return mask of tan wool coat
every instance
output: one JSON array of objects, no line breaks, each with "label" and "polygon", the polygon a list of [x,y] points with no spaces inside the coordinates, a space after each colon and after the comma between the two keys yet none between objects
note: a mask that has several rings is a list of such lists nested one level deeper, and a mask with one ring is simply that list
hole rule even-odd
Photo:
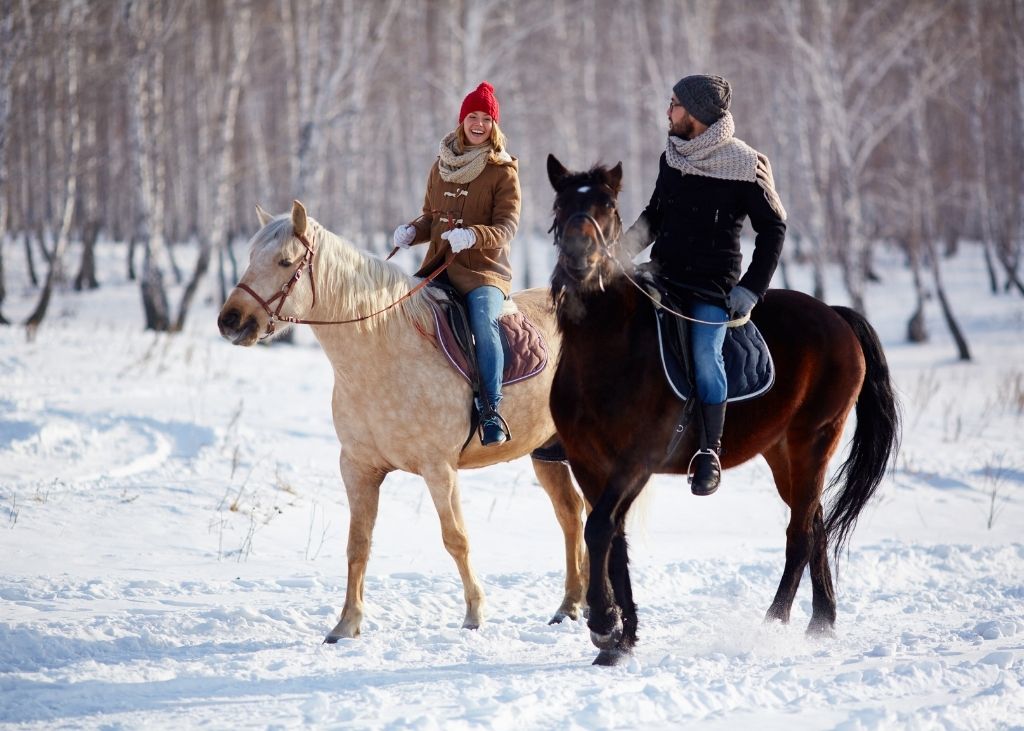
[{"label": "tan wool coat", "polygon": [[[487,285],[496,286],[508,297],[511,284],[510,245],[518,227],[521,199],[517,159],[501,163],[489,162],[477,178],[466,184],[448,183],[441,178],[437,161],[432,166],[428,179],[422,216],[411,223],[417,228],[414,243],[429,241],[429,249],[416,276],[425,277],[454,257],[446,272],[452,285],[463,295],[480,286]],[[455,227],[471,228],[477,238],[473,246],[456,254],[452,253],[447,241],[440,239],[442,232]]]}]

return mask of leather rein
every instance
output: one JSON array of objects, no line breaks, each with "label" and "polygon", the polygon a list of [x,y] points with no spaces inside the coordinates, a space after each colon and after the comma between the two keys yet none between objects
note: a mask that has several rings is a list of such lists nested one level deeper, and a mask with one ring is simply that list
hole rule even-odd
[{"label": "leather rein", "polygon": [[[348,324],[364,321],[390,310],[409,298],[428,285],[445,270],[454,259],[450,259],[394,302],[381,309],[369,314],[353,318],[340,320],[313,320],[281,315],[281,311],[292,289],[302,277],[304,272],[308,269],[314,308],[317,298],[313,266],[316,250],[305,234],[293,233],[305,248],[306,252],[290,279],[273,296],[265,300],[245,283],[239,283],[237,287],[247,293],[257,301],[269,317],[268,323],[262,339],[269,337],[275,332],[275,322],[283,322],[291,324],[325,325]],[[395,246],[385,260],[390,260],[400,249]],[[272,309],[274,302],[278,302],[276,308]]]},{"label": "leather rein", "polygon": [[[616,204],[613,209],[617,224],[615,236],[609,244],[603,229],[594,216],[584,211],[578,211],[569,215],[560,227],[556,221],[551,225],[555,235],[555,245],[562,249],[559,245],[563,238],[564,231],[570,222],[580,219],[590,222],[597,232],[597,244],[603,256],[612,259],[626,279],[639,291],[653,303],[656,309],[660,309],[678,318],[692,323],[733,327],[745,323],[750,316],[722,321],[706,321],[683,314],[667,306],[658,299],[654,298],[646,289],[634,279],[614,254],[612,250],[618,245],[623,236],[623,227]],[[571,273],[566,271],[569,276],[575,280]],[[603,291],[603,282],[600,287]]]}]

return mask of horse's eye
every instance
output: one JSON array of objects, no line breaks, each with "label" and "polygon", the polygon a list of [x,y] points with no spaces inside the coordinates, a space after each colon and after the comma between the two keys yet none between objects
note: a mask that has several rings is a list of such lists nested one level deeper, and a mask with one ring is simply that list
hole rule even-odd
[{"label": "horse's eye", "polygon": [[290,267],[294,264],[293,263],[292,261],[288,259],[282,259],[279,263],[280,266],[285,268]]}]

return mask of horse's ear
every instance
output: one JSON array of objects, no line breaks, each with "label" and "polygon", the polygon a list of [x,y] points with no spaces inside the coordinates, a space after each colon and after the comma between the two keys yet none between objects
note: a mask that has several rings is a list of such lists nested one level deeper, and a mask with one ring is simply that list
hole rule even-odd
[{"label": "horse's ear", "polygon": [[258,202],[255,206],[257,218],[261,227],[265,226],[271,221],[273,217],[262,208]]},{"label": "horse's ear", "polygon": [[621,191],[622,175],[623,173],[622,162],[620,161],[612,168],[607,173],[607,180],[608,184],[615,192],[617,194]]},{"label": "horse's ear", "polygon": [[554,155],[549,153],[547,160],[547,168],[549,180],[556,191],[560,191],[562,181],[569,175],[569,171],[562,164]]},{"label": "horse's ear", "polygon": [[306,235],[308,222],[306,210],[302,203],[297,200],[293,201],[293,208],[291,214],[291,218],[295,235]]}]

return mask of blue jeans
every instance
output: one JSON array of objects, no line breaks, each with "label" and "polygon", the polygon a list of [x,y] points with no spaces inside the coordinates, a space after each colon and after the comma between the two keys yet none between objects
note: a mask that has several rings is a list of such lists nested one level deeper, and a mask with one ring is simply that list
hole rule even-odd
[{"label": "blue jeans", "polygon": [[505,296],[501,290],[493,286],[485,285],[471,290],[466,296],[469,319],[476,345],[476,356],[482,396],[495,410],[502,397],[501,390],[504,365],[504,354],[500,337],[498,319],[504,306]]},{"label": "blue jeans", "polygon": [[727,382],[722,351],[726,332],[725,322],[729,319],[727,311],[713,304],[697,300],[692,303],[690,314],[694,318],[708,322],[722,322],[722,326],[690,323],[690,334],[695,374],[697,395],[702,403],[711,405],[723,403],[727,397]]}]

